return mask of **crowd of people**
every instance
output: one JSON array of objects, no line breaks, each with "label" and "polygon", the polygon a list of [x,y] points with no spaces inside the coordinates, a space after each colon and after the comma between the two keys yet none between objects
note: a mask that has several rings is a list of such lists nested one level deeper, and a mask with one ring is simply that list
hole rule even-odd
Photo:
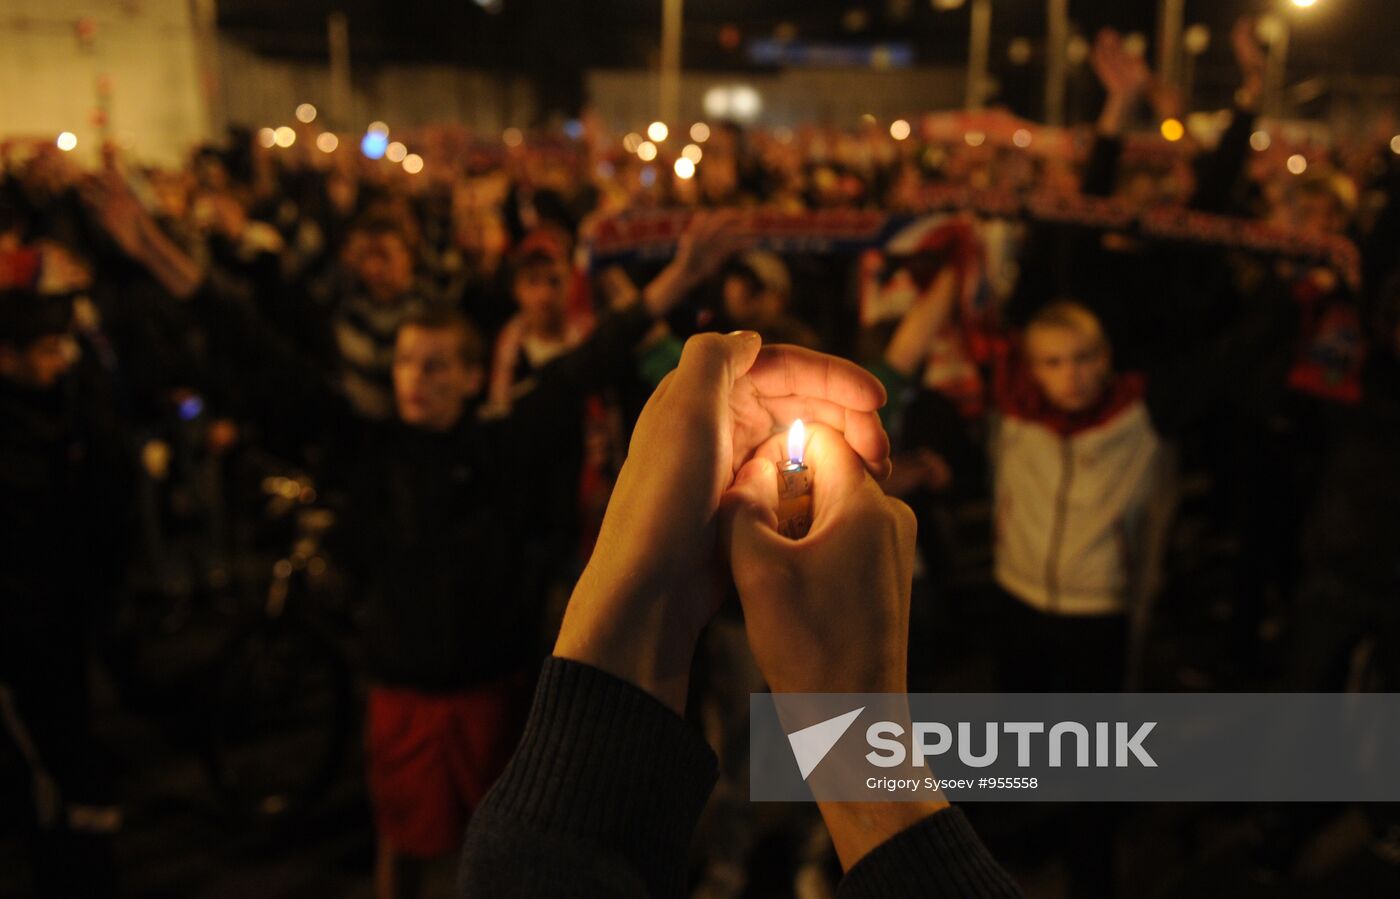
[{"label": "crowd of people", "polygon": [[[1124,131],[1179,114],[1169,93],[1111,31],[1098,36],[1091,59],[1106,97],[1093,131],[1055,136],[1016,126],[1002,142],[979,130],[952,142],[886,127],[757,129],[720,121],[688,130],[700,161],[678,155],[684,129],[659,144],[612,134],[596,119],[486,145],[451,127],[420,129],[412,138],[422,171],[362,155],[348,138],[318,150],[310,125],[287,147],[245,131],[194,151],[183,169],[140,168],[109,148],[91,172],[51,146],[6,145],[0,196],[0,509],[8,544],[0,574],[0,710],[32,799],[36,879],[52,896],[87,895],[118,810],[89,759],[91,634],[144,566],[137,484],[172,478],[165,447],[172,409],[198,395],[211,426],[201,452],[229,463],[251,450],[283,460],[339,501],[330,557],[363,609],[367,779],[375,821],[379,896],[415,896],[423,862],[450,854],[519,740],[535,679],[588,553],[625,552],[603,522],[646,398],[682,360],[682,343],[696,333],[741,331],[854,360],[880,380],[890,401],[880,412],[835,398],[755,395],[744,426],[765,437],[799,417],[840,430],[877,474],[919,517],[917,580],[927,595],[948,594],[957,510],[989,508],[986,620],[996,629],[994,690],[1108,691],[1140,686],[1184,482],[1209,482],[1208,503],[1230,548],[1229,688],[1258,684],[1266,648],[1286,635],[1284,689],[1340,690],[1357,640],[1390,634],[1400,591],[1400,296],[1400,145],[1370,138],[1300,148],[1302,169],[1256,136],[1265,62],[1246,25],[1234,37],[1242,79],[1228,125],[1209,149],[1186,137],[1133,153]],[[1109,225],[954,209],[921,218],[896,238],[847,253],[785,254],[749,225],[752,211],[862,210],[925,216],[928,191],[953,186],[1115,200],[1134,210],[1194,210],[1356,246],[1355,272],[1307,254],[1164,240]],[[712,830],[693,877],[696,896],[741,896],[758,836],[744,786],[747,694],[780,677],[805,689],[729,601],[699,637],[702,678],[669,682],[721,754]],[[1073,896],[1113,894],[1113,816],[1081,808],[1064,851]],[[690,213],[670,257],[596,258],[591,241],[607,221],[665,210]],[[783,822],[801,847],[794,879],[802,896],[824,895],[830,844],[815,815]],[[686,427],[652,422],[648,441],[684,440]],[[941,652],[935,637],[908,647],[911,667]]]}]

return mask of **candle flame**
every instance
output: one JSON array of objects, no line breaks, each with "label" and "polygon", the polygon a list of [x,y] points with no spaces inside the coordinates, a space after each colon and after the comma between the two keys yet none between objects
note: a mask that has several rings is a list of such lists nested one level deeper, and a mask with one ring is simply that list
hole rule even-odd
[{"label": "candle flame", "polygon": [[805,425],[801,419],[796,419],[789,428],[788,435],[788,455],[792,465],[802,465],[805,451],[806,433]]}]

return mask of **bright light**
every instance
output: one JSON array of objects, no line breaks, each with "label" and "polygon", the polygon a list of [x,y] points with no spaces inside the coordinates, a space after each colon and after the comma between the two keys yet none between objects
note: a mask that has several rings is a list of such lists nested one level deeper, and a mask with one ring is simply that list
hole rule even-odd
[{"label": "bright light", "polygon": [[1185,129],[1181,121],[1175,118],[1168,118],[1163,120],[1160,126],[1160,133],[1167,140],[1173,142],[1181,140],[1185,133]]},{"label": "bright light", "polygon": [[1078,66],[1086,60],[1090,51],[1090,46],[1087,40],[1083,35],[1075,34],[1068,40],[1065,53],[1067,61],[1072,65]]},{"label": "bright light", "polygon": [[367,129],[367,133],[376,134],[388,135],[390,129],[383,121],[375,121],[370,123]]},{"label": "bright light", "polygon": [[971,147],[980,147],[985,143],[986,137],[985,133],[980,131],[970,131],[965,134],[964,138],[967,145]]},{"label": "bright light", "polygon": [[334,133],[328,132],[324,132],[316,137],[316,145],[318,149],[325,153],[333,153],[337,148],[339,143],[338,138]]},{"label": "bright light", "polygon": [[403,159],[402,164],[404,170],[409,174],[416,174],[422,171],[424,166],[424,162],[421,156],[416,154],[409,154]]},{"label": "bright light", "polygon": [[290,126],[281,126],[275,129],[274,136],[275,142],[278,147],[287,148],[293,145],[296,139],[296,132]]},{"label": "bright light", "polygon": [[1393,153],[1400,155],[1400,133],[1391,138],[1389,145]]},{"label": "bright light", "polygon": [[647,141],[643,141],[638,147],[637,152],[638,158],[645,162],[650,162],[656,158],[658,151],[654,143]]},{"label": "bright light", "polygon": [[77,145],[77,138],[75,134],[68,131],[64,131],[59,134],[56,141],[56,146],[61,150],[65,152],[72,151]]},{"label": "bright light", "polygon": [[889,130],[891,137],[897,141],[902,141],[906,139],[910,136],[912,129],[908,121],[902,119],[898,119],[891,123]]},{"label": "bright light", "polygon": [[258,131],[258,139],[260,146],[267,148],[272,148],[275,144],[276,138],[275,131],[269,127],[264,127]]},{"label": "bright light", "polygon": [[647,128],[647,135],[650,140],[657,143],[664,142],[667,138],[669,134],[669,130],[666,124],[659,121],[655,121]]},{"label": "bright light", "polygon": [[1289,172],[1295,175],[1301,175],[1306,171],[1308,163],[1305,157],[1300,154],[1293,154],[1287,160],[1286,166]]},{"label": "bright light", "polygon": [[370,131],[366,133],[362,139],[360,146],[362,152],[367,158],[375,160],[381,159],[385,154],[388,142],[385,132]]},{"label": "bright light", "polygon": [[693,163],[699,163],[703,157],[703,150],[696,144],[692,143],[686,145],[681,152],[681,156]]},{"label": "bright light", "polygon": [[1253,132],[1250,136],[1249,141],[1252,148],[1256,151],[1262,152],[1268,149],[1271,144],[1271,140],[1270,135],[1266,132],[1261,130]]},{"label": "bright light", "polygon": [[295,114],[297,120],[303,123],[310,123],[315,120],[318,111],[314,105],[310,103],[301,103],[296,107]]},{"label": "bright light", "polygon": [[1183,45],[1187,52],[1195,56],[1199,56],[1209,48],[1210,38],[1210,29],[1203,24],[1197,23],[1187,28],[1183,35]]},{"label": "bright light", "polygon": [[1300,8],[1310,8],[1316,4],[1317,0],[1292,0],[1293,5]]},{"label": "bright light", "polygon": [[795,465],[802,464],[805,453],[806,434],[804,422],[800,418],[793,421],[789,429],[787,440],[788,456],[791,463]]},{"label": "bright light", "polygon": [[746,85],[739,85],[732,89],[730,105],[733,116],[742,121],[751,121],[758,115],[762,107],[762,103],[759,93],[753,88]]},{"label": "bright light", "polygon": [[406,158],[408,154],[407,146],[398,141],[393,141],[387,145],[384,156],[390,161],[397,163],[403,162]]},{"label": "bright light", "polygon": [[511,127],[504,130],[502,136],[502,140],[505,145],[512,148],[520,146],[523,142],[524,138],[523,132],[519,128]]},{"label": "bright light", "polygon": [[697,143],[704,143],[710,136],[710,128],[705,122],[696,122],[691,127],[689,133],[692,140]]},{"label": "bright light", "polygon": [[743,121],[753,121],[762,110],[762,99],[758,92],[749,85],[739,84],[713,87],[706,91],[703,98],[703,107],[706,115],[716,118],[733,118]]},{"label": "bright light", "polygon": [[674,170],[677,177],[686,180],[692,178],[695,172],[695,163],[691,160],[685,157],[677,158],[674,164]]},{"label": "bright light", "polygon": [[1032,142],[1032,134],[1028,129],[1020,128],[1013,133],[1012,138],[1013,144],[1017,147],[1023,149],[1029,147]]},{"label": "bright light", "polygon": [[638,134],[633,132],[627,134],[622,141],[624,148],[628,153],[636,153],[644,139]]}]

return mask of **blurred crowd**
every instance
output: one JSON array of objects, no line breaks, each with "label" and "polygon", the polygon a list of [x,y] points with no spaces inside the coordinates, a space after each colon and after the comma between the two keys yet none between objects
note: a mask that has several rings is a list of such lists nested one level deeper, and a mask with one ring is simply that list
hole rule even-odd
[{"label": "blurred crowd", "polygon": [[[413,895],[420,861],[452,853],[466,818],[511,752],[536,668],[594,535],[640,406],[697,331],[741,329],[854,358],[883,379],[896,466],[886,488],[912,504],[920,521],[919,595],[930,606],[955,606],[996,633],[986,690],[1181,688],[1150,663],[1176,553],[1221,556],[1229,598],[1215,679],[1188,687],[1329,690],[1357,685],[1357,647],[1392,658],[1400,577],[1400,150],[1385,127],[1348,141],[1292,143],[1259,124],[1264,58],[1244,26],[1235,36],[1242,84],[1212,146],[1158,124],[1181,119],[1171,94],[1111,31],[1099,35],[1091,59],[1106,99],[1093,128],[1057,131],[991,112],[838,128],[760,129],[719,121],[620,135],[592,117],[487,143],[451,126],[417,129],[371,159],[352,135],[318,142],[319,128],[234,133],[171,170],[128,164],[113,147],[88,171],[52,146],[7,144],[0,184],[0,513],[7,544],[0,570],[0,707],[19,785],[3,793],[31,802],[36,881],[57,897],[94,871],[121,816],[91,750],[89,676],[93,642],[132,596],[228,584],[250,544],[237,535],[265,498],[248,470],[298,476],[335,515],[324,554],[352,603],[367,701],[367,777],[379,843],[378,894]],[[741,896],[759,834],[744,784],[747,692],[761,688],[736,612],[712,625],[696,707],[725,772],[697,869],[697,895]],[[957,209],[928,214],[928,191],[950,186],[1118,200],[1135,210],[1190,209],[1355,245],[1360,268],[1238,245],[1165,241],[1088,222]],[[872,210],[912,217],[895,237],[848,253],[788,253],[747,228],[744,211]],[[662,209],[694,212],[668,258],[593,256],[599,223]],[[1114,817],[1078,809],[1063,853],[1075,896],[1112,894]],[[799,894],[822,896],[830,863],[814,819],[790,821]],[[937,672],[945,638],[915,626],[911,669]],[[171,559],[172,528],[200,533],[196,558]],[[1182,529],[1180,510],[1205,508],[1210,528]]]}]

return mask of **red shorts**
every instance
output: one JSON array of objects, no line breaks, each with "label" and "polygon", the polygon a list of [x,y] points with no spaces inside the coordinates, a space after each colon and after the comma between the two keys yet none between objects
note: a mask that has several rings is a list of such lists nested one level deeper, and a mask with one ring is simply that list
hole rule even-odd
[{"label": "red shorts", "polygon": [[458,850],[468,817],[505,766],[515,746],[523,709],[523,689],[513,680],[458,693],[429,695],[404,688],[371,687],[368,703],[367,746],[369,788],[379,836],[400,853],[413,857],[430,858]]}]

